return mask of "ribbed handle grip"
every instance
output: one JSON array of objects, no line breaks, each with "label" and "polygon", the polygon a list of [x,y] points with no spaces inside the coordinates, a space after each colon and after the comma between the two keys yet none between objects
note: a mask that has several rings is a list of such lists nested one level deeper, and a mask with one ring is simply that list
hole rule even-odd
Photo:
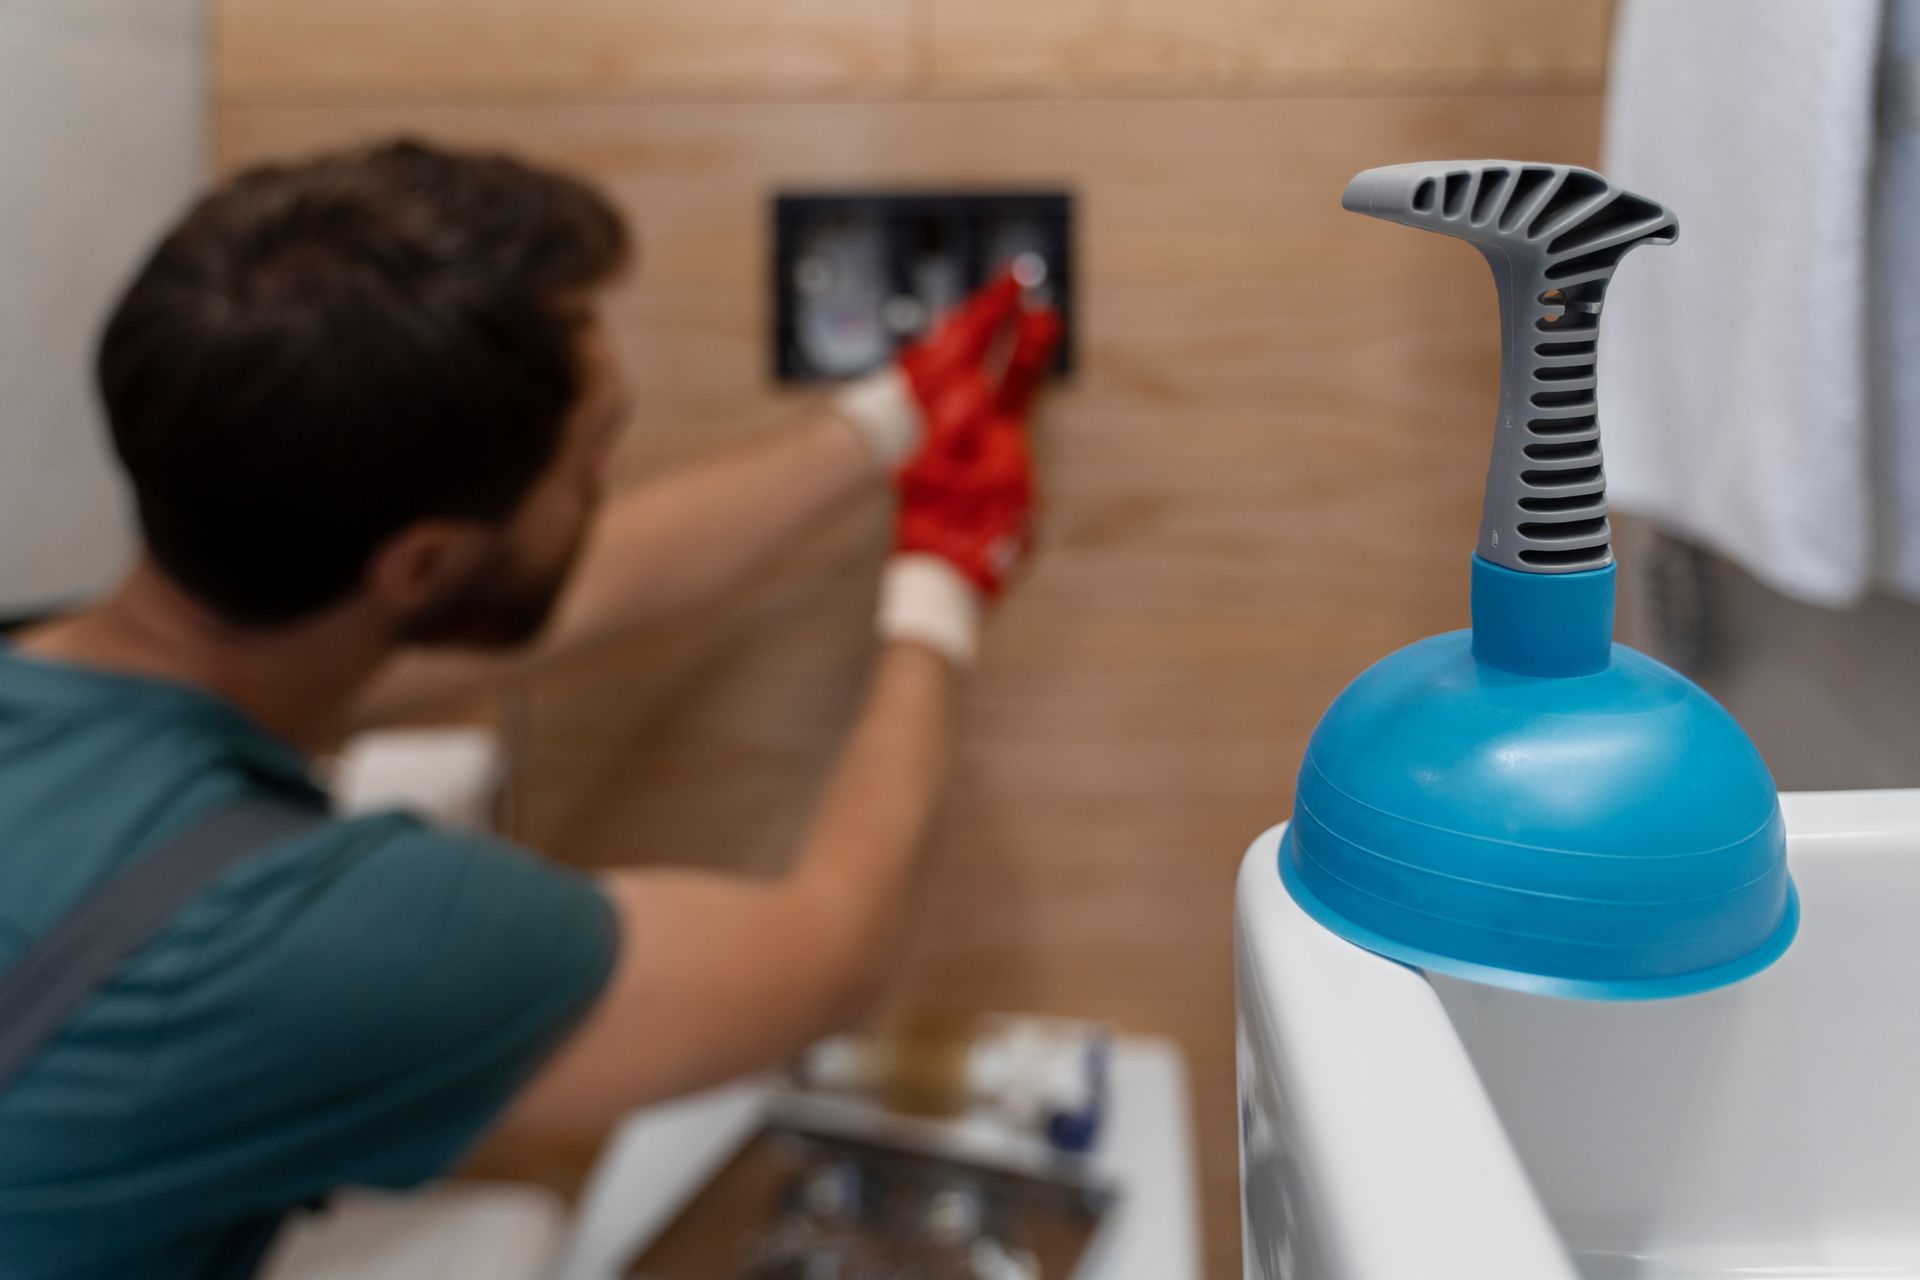
[{"label": "ribbed handle grip", "polygon": [[1561,573],[1603,568],[1612,558],[1595,388],[1601,304],[1619,259],[1640,243],[1671,243],[1677,238],[1677,219],[1663,205],[1619,188],[1591,170],[1563,165],[1486,160],[1421,162],[1369,169],[1353,177],[1341,199],[1344,209],[1468,240],[1479,248],[1492,268],[1499,292],[1502,334],[1501,398],[1477,552],[1488,561],[1524,572]]}]

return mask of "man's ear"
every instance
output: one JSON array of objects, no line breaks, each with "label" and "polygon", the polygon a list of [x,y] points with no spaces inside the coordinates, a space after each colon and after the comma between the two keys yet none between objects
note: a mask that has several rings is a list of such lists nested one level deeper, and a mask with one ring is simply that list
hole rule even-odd
[{"label": "man's ear", "polygon": [[399,531],[378,548],[369,561],[365,582],[367,594],[383,611],[396,618],[409,618],[466,582],[485,557],[492,536],[484,526],[470,522],[437,519],[414,522]]}]

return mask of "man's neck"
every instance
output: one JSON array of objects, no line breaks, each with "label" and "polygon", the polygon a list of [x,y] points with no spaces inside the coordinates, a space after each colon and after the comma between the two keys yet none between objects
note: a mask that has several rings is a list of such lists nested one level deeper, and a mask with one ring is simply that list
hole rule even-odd
[{"label": "man's neck", "polygon": [[101,604],[23,633],[17,647],[31,656],[184,684],[212,694],[238,707],[266,729],[303,750],[312,751],[336,736],[347,721],[353,699],[390,652],[390,644],[379,628],[351,609],[330,611],[289,627],[267,630],[240,628],[221,620],[149,564],[142,564]]}]

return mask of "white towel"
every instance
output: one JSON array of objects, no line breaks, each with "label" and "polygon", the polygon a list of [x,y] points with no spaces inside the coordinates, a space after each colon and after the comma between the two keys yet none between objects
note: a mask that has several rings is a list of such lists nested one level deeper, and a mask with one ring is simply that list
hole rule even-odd
[{"label": "white towel", "polygon": [[1880,4],[1876,0],[1634,0],[1620,10],[1612,70],[1605,169],[1609,177],[1670,206],[1679,215],[1680,241],[1626,263],[1609,295],[1603,336],[1600,397],[1610,495],[1614,502],[1732,558],[1774,589],[1820,605],[1842,606],[1862,598],[1874,576],[1866,349],[1866,281]]},{"label": "white towel", "polygon": [[1880,128],[1874,194],[1870,297],[1872,418],[1875,438],[1872,453],[1878,576],[1882,584],[1897,594],[1920,600],[1920,0],[1888,0],[1882,52]]}]

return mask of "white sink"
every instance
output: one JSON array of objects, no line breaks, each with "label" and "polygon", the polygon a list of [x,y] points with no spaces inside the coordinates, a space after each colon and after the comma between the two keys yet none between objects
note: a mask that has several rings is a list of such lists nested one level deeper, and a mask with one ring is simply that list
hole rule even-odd
[{"label": "white sink", "polygon": [[1795,1280],[1920,1280],[1920,791],[1785,794],[1790,863],[1804,911],[1800,936],[1782,960],[1755,978],[1708,994],[1648,1003],[1597,1003],[1528,995],[1423,973],[1367,953],[1329,933],[1294,905],[1278,878],[1278,827],[1256,839],[1240,869],[1236,929],[1245,1275],[1258,1280]]}]

